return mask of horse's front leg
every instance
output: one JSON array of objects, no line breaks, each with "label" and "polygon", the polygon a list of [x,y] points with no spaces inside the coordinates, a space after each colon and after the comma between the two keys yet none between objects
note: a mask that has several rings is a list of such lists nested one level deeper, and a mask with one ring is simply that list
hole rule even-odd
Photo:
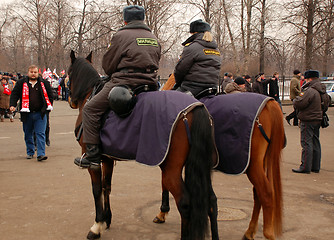
[{"label": "horse's front leg", "polygon": [[93,226],[91,228],[87,236],[87,239],[92,240],[90,239],[95,239],[100,238],[101,233],[103,226],[103,224],[105,220],[103,203],[102,188],[102,175],[101,166],[93,166],[95,167],[90,167],[88,170],[90,174],[91,177],[92,189],[94,197],[96,214],[95,222]]},{"label": "horse's front leg", "polygon": [[110,206],[110,196],[109,198],[111,191],[111,183],[115,160],[107,158],[103,162],[103,189],[104,201],[104,205],[105,221],[107,225],[107,228],[109,228],[111,223],[112,215],[111,209]]},{"label": "horse's front leg", "polygon": [[156,223],[164,223],[166,218],[166,216],[170,210],[169,199],[169,191],[164,189],[164,186],[163,188],[162,197],[162,201],[160,209],[160,213],[154,218],[153,222]]}]

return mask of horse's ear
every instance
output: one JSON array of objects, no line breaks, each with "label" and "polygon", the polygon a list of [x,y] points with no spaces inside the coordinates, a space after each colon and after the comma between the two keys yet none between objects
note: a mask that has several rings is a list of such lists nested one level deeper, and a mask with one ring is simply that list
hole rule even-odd
[{"label": "horse's ear", "polygon": [[75,53],[72,49],[70,54],[71,60],[72,65],[75,60],[77,58],[75,57]]},{"label": "horse's ear", "polygon": [[91,64],[92,62],[92,50],[86,58],[86,60],[90,62]]}]

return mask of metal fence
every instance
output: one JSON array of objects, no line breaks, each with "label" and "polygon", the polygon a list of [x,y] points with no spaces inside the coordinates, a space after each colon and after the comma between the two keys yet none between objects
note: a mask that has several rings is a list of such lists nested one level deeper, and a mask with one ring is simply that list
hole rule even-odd
[{"label": "metal fence", "polygon": [[[279,88],[281,101],[290,100],[290,81],[292,77],[293,76],[283,76],[279,78]],[[159,81],[162,87],[165,84],[168,79],[163,78],[159,78]]]}]

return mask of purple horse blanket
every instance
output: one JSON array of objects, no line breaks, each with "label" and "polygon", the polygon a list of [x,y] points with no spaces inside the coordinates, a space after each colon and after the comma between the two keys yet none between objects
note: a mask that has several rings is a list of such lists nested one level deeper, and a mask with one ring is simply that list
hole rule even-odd
[{"label": "purple horse blanket", "polygon": [[203,104],[192,97],[186,94],[176,91],[157,91],[141,93],[137,97],[137,103],[131,114],[125,118],[119,118],[112,110],[108,115],[105,123],[101,131],[100,136],[102,143],[102,147],[103,153],[113,157],[119,160],[135,160],[140,163],[151,166],[156,166],[162,163],[165,159],[169,149],[171,138],[176,122],[180,119],[183,112],[188,112],[198,106],[203,106]]},{"label": "purple horse blanket", "polygon": [[252,135],[256,119],[268,101],[273,99],[264,95],[252,93],[234,93],[236,94],[218,95],[218,96],[202,98],[201,100],[205,105],[212,116],[214,121],[215,139],[219,155],[219,163],[216,169],[228,174],[240,174],[245,172],[249,164]]}]

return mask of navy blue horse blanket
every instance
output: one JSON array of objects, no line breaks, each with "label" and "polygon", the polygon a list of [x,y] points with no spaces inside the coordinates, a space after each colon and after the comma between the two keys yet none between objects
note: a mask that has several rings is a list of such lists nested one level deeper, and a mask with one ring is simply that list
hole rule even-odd
[{"label": "navy blue horse blanket", "polygon": [[158,91],[154,92],[148,92],[142,93],[137,96],[137,103],[131,114],[125,118],[119,118],[112,110],[108,115],[105,124],[100,133],[103,153],[113,157],[119,160],[135,160],[140,163],[151,166],[156,166],[162,163],[166,158],[169,148],[172,134],[177,121],[182,117],[184,112],[189,112],[197,106],[203,106],[203,103],[188,95],[177,91]]},{"label": "navy blue horse blanket", "polygon": [[252,135],[256,119],[268,101],[274,99],[263,95],[252,93],[236,93],[202,98],[201,100],[205,105],[212,116],[214,121],[215,139],[219,155],[219,163],[216,169],[228,174],[240,174],[245,172],[249,164]]}]

